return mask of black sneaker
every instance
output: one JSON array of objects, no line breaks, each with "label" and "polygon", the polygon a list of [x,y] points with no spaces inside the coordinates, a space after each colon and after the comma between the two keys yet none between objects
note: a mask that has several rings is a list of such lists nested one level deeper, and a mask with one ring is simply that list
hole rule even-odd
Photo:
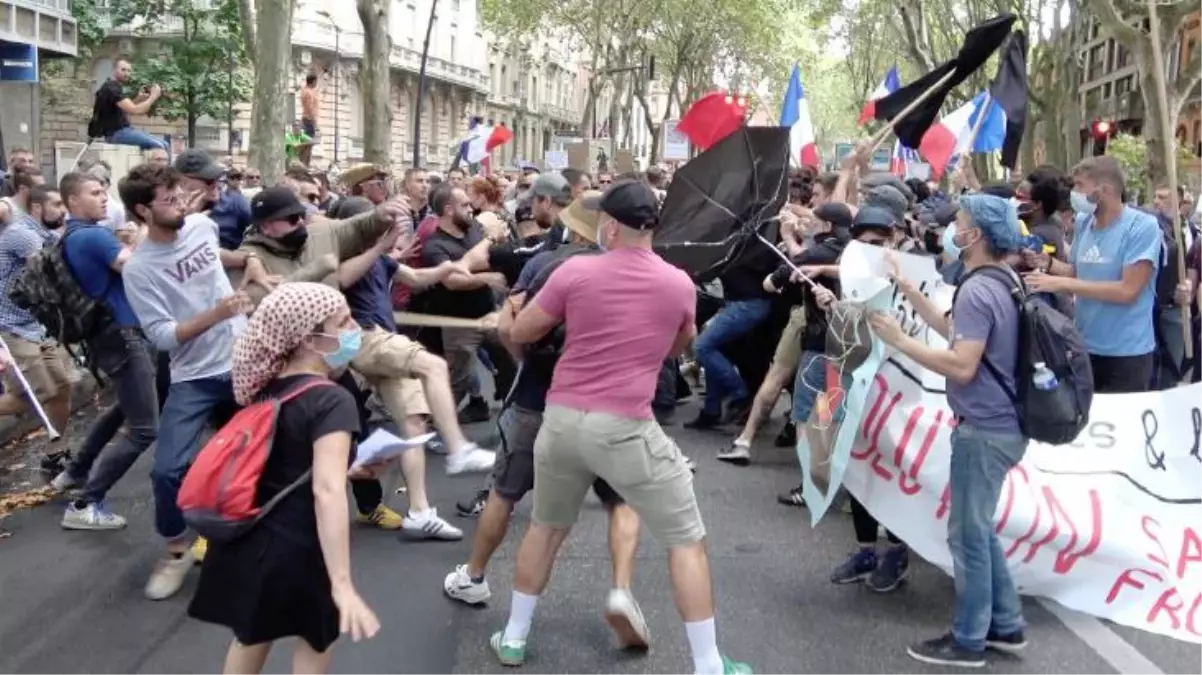
[{"label": "black sneaker", "polygon": [[788,492],[780,494],[777,498],[779,503],[787,506],[791,506],[800,508],[804,508],[806,504],[802,494],[802,487],[798,486]]},{"label": "black sneaker", "polygon": [[1010,653],[1015,653],[1024,649],[1027,645],[1024,634],[1021,630],[1005,635],[998,634],[991,628],[986,637],[986,643],[987,647],[998,651]]},{"label": "black sneaker", "polygon": [[908,574],[909,559],[907,546],[902,545],[893,545],[881,557],[880,562],[865,581],[865,586],[870,590],[881,593],[886,593],[896,590],[902,583]]},{"label": "black sneaker", "polygon": [[722,422],[720,416],[700,412],[697,418],[689,422],[684,423],[684,428],[694,430],[709,430],[718,428],[722,426]]},{"label": "black sneaker", "polygon": [[69,449],[65,449],[45,454],[40,462],[40,470],[44,473],[50,476],[57,476],[65,470],[71,459],[71,453]]},{"label": "black sneaker", "polygon": [[774,440],[775,447],[795,447],[797,443],[797,432],[795,423],[791,420],[786,422],[777,436]]},{"label": "black sneaker", "polygon": [[489,494],[489,490],[479,490],[471,500],[456,503],[457,514],[461,517],[477,517],[484,510]]},{"label": "black sneaker", "polygon": [[984,667],[986,663],[984,652],[973,652],[965,649],[958,644],[952,634],[948,633],[938,638],[918,643],[907,648],[907,653],[911,658],[927,664],[967,668],[977,668]]},{"label": "black sneaker", "polygon": [[487,402],[481,397],[471,397],[466,405],[459,413],[459,420],[461,424],[467,424],[485,422],[489,420],[491,416],[491,411]]}]

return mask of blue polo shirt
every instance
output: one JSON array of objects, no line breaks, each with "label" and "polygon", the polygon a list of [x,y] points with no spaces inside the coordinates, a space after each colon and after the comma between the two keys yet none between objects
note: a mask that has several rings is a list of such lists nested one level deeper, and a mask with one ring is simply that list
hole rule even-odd
[{"label": "blue polo shirt", "polygon": [[388,256],[381,255],[361,278],[344,292],[353,318],[364,330],[376,327],[392,333],[397,331],[390,292],[392,280],[400,265]]},{"label": "blue polo shirt", "polygon": [[1095,217],[1076,216],[1076,238],[1070,251],[1077,278],[1086,281],[1114,282],[1121,280],[1124,267],[1149,260],[1154,270],[1134,303],[1127,305],[1077,296],[1075,322],[1083,337],[1089,354],[1114,357],[1139,356],[1155,351],[1155,343],[1152,315],[1154,307],[1156,282],[1161,260],[1162,234],[1155,217],[1126,205],[1116,220],[1105,228],[1096,228]]},{"label": "blue polo shirt", "polygon": [[240,247],[246,230],[251,224],[251,213],[249,203],[245,196],[240,192],[226,188],[222,188],[217,200],[210,209],[209,216],[218,226],[220,247],[227,250],[235,250]]},{"label": "blue polo shirt", "polygon": [[127,299],[122,278],[111,266],[124,247],[112,231],[98,223],[69,219],[63,239],[64,254],[69,268],[85,294],[94,299],[101,300],[111,311],[116,325],[123,328],[138,327],[139,323]]}]

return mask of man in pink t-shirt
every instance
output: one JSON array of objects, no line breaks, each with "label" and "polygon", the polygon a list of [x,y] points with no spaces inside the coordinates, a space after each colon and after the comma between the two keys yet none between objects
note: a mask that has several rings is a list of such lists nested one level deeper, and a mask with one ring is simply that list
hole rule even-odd
[{"label": "man in pink t-shirt", "polygon": [[649,185],[627,179],[614,184],[587,207],[599,211],[598,244],[608,252],[600,255],[572,257],[563,263],[513,322],[509,338],[516,344],[534,344],[562,322],[566,332],[565,345],[554,372],[541,427],[534,445],[535,475],[533,520],[519,550],[510,617],[505,629],[492,636],[491,644],[502,664],[519,665],[523,660],[534,609],[550,575],[556,554],[576,520],[586,492],[598,476],[608,482],[638,514],[654,536],[669,548],[669,567],[698,673],[750,672],[746,665],[727,660],[718,650],[704,528],[692,486],[692,474],[677,444],[663,432],[652,413],[651,403],[664,359],[682,353],[695,336],[695,289],[688,275],[663,261],[652,249],[652,233],[658,221],[658,202]]}]

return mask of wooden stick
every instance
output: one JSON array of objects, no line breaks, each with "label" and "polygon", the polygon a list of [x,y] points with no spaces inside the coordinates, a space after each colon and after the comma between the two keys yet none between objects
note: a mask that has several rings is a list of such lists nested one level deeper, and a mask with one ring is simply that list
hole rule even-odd
[{"label": "wooden stick", "polygon": [[[1177,263],[1179,267],[1179,284],[1189,277],[1185,259],[1184,234],[1177,193],[1176,140],[1170,115],[1164,62],[1157,4],[1159,0],[1148,0],[1147,4],[1149,13],[1149,31],[1152,42],[1153,66],[1155,70],[1156,94],[1161,112],[1161,141],[1165,155],[1167,179],[1169,185],[1171,218],[1173,223],[1173,231],[1177,249]],[[1184,358],[1191,361],[1193,354],[1191,329],[1192,315],[1190,304],[1186,303],[1182,308],[1182,330],[1184,342]]]},{"label": "wooden stick", "polygon": [[398,311],[394,313],[395,322],[399,325],[448,328],[460,328],[484,330],[488,327],[483,319],[472,319]]},{"label": "wooden stick", "polygon": [[956,72],[954,68],[913,101],[889,122],[870,139],[871,145],[869,152],[873,152],[893,130],[896,124],[908,116],[938,89],[948,82]]}]

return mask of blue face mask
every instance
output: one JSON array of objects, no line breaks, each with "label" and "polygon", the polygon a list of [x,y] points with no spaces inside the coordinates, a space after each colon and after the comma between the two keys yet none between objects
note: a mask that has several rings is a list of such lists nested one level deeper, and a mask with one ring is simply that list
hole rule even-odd
[{"label": "blue face mask", "polygon": [[340,332],[338,336],[339,346],[337,350],[331,353],[323,355],[324,360],[331,368],[336,370],[348,366],[361,349],[362,337],[362,330],[357,327]]},{"label": "blue face mask", "polygon": [[1070,194],[1070,203],[1074,212],[1088,217],[1095,215],[1097,208],[1097,202],[1090,198],[1090,196],[1074,189]]},{"label": "blue face mask", "polygon": [[962,249],[957,244],[955,240],[955,229],[954,225],[948,225],[945,229],[941,238],[942,252],[946,259],[953,262],[959,260],[962,253]]}]

